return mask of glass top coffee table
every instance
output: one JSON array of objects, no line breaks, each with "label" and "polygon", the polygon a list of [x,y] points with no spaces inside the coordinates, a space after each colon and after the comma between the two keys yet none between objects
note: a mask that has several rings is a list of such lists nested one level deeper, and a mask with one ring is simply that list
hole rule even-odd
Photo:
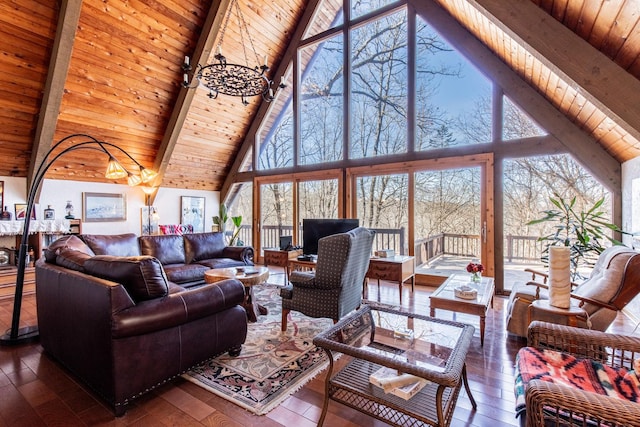
[{"label": "glass top coffee table", "polygon": [[[314,338],[313,343],[328,353],[330,364],[326,378],[324,403],[318,426],[322,425],[326,417],[329,400],[334,400],[392,425],[401,426],[411,425],[450,426],[460,389],[463,383],[474,409],[476,405],[467,381],[465,360],[474,330],[473,326],[400,311],[384,305],[365,305],[360,309],[341,320],[332,327]],[[427,384],[416,394],[406,400],[391,393],[385,393],[383,389],[371,383],[369,376],[383,367],[393,368],[399,373],[409,374],[428,380]],[[350,356],[347,365],[335,372],[336,352]]]}]

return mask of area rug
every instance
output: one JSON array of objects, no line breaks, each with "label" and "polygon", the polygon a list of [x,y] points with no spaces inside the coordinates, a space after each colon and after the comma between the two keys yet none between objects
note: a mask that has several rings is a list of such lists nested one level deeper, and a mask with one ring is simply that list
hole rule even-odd
[{"label": "area rug", "polygon": [[258,316],[257,323],[249,323],[248,334],[240,356],[234,357],[225,354],[200,365],[183,375],[185,379],[194,383],[229,401],[242,407],[257,415],[266,414],[328,366],[328,359],[324,351],[313,345],[312,341],[314,336],[332,325],[332,321],[328,319],[314,319],[292,311],[286,332],[281,332],[281,303],[278,285],[266,284],[254,287],[256,300],[268,309],[268,315]]}]

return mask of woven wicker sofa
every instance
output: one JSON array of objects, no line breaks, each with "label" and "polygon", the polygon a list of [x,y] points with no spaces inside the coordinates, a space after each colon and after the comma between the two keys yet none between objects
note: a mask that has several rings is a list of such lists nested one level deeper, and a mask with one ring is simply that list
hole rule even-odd
[{"label": "woven wicker sofa", "polygon": [[[516,362],[516,416],[526,417],[526,426],[581,426],[602,425],[619,427],[640,426],[640,404],[638,400],[638,377],[640,370],[640,338],[613,334],[537,321],[533,321],[528,330],[528,346],[519,351]],[[578,367],[580,363],[593,369],[596,375],[582,375]]]}]

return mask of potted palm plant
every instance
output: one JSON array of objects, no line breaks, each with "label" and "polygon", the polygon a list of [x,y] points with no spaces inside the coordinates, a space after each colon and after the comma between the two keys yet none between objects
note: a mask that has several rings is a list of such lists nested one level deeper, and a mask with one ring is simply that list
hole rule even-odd
[{"label": "potted palm plant", "polygon": [[553,232],[544,236],[539,237],[538,241],[548,242],[541,257],[544,264],[548,266],[550,246],[566,246],[570,248],[570,260],[572,280],[581,279],[580,268],[593,266],[600,253],[606,248],[605,244],[622,245],[620,241],[610,236],[610,232],[619,232],[625,234],[620,228],[605,218],[605,213],[600,209],[605,201],[604,197],[600,199],[590,208],[582,213],[575,210],[576,196],[567,201],[555,192],[554,197],[550,197],[550,201],[557,208],[543,211],[544,217],[528,222],[527,225],[534,225],[548,222],[553,224]]},{"label": "potted palm plant", "polygon": [[234,228],[227,242],[228,246],[240,246],[244,244],[239,238],[239,234],[241,229],[242,221],[242,216],[229,217],[227,208],[225,204],[221,202],[219,209],[219,214],[212,217],[214,227],[217,227],[217,231],[222,232],[227,238],[226,230],[226,226],[230,218]]}]

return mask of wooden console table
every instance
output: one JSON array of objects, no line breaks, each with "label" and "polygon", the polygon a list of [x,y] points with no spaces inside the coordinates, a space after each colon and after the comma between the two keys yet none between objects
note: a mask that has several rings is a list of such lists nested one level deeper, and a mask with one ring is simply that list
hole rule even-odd
[{"label": "wooden console table", "polygon": [[302,250],[295,250],[287,251],[281,250],[274,248],[263,248],[264,255],[263,260],[265,266],[270,265],[275,266],[282,267],[284,271],[284,283],[285,287],[288,283],[289,269],[289,261],[295,259],[302,254]]},{"label": "wooden console table", "polygon": [[[411,291],[414,292],[415,278],[414,256],[393,256],[395,257],[381,258],[376,257],[370,259],[369,266],[366,277],[368,279],[377,279],[379,287],[380,280],[385,280],[398,282],[400,297],[400,302],[402,298],[402,287],[403,283],[409,280],[411,281]],[[363,294],[363,298],[367,290],[367,280],[364,285]]]}]

